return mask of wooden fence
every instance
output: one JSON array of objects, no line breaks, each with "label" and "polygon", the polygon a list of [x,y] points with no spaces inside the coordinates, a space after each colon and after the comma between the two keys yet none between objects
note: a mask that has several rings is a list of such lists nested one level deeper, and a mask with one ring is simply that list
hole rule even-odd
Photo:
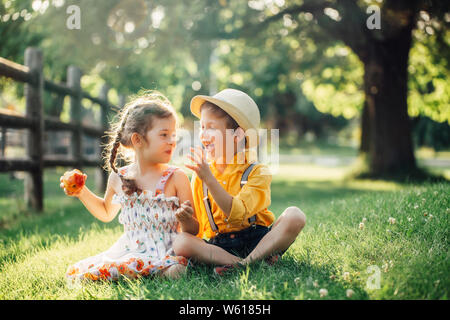
[{"label": "wooden fence", "polygon": [[[62,166],[82,169],[84,167],[98,167],[98,173],[96,179],[98,188],[105,191],[107,180],[107,172],[102,170],[101,154],[103,150],[99,146],[99,156],[96,161],[83,158],[82,137],[85,135],[100,139],[100,146],[106,142],[105,132],[108,128],[108,116],[114,106],[109,103],[107,96],[109,89],[107,85],[103,86],[98,97],[93,97],[82,90],[80,82],[82,74],[81,70],[74,66],[69,66],[67,72],[67,84],[57,84],[45,79],[43,73],[43,56],[42,51],[36,48],[27,48],[25,52],[25,67],[0,57],[0,76],[11,78],[17,81],[25,83],[25,95],[26,113],[24,117],[4,114],[0,114],[0,127],[4,128],[21,129],[28,129],[26,145],[26,159],[0,159],[0,172],[21,171],[26,171],[24,190],[25,199],[28,206],[38,211],[43,211],[43,199],[44,193],[43,178],[44,168],[49,167]],[[68,131],[72,133],[71,149],[72,159],[49,157],[44,155],[44,135],[45,131]],[[70,120],[67,124],[58,118],[44,116],[43,100],[44,90],[54,93],[63,97],[70,96]],[[98,127],[82,125],[82,102],[83,97],[100,106],[101,122]],[[59,184],[59,180],[54,182]]]}]

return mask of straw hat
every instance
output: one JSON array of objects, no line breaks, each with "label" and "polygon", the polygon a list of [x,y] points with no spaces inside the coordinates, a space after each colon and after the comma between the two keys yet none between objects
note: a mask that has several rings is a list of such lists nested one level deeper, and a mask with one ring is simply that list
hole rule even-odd
[{"label": "straw hat", "polygon": [[253,99],[244,92],[234,89],[224,89],[213,96],[199,95],[192,98],[190,106],[191,111],[195,116],[199,118],[201,117],[200,110],[202,104],[206,101],[213,103],[222,109],[232,117],[238,124],[242,128],[246,131],[249,129],[253,129],[258,130],[260,123],[260,114],[258,106]]}]

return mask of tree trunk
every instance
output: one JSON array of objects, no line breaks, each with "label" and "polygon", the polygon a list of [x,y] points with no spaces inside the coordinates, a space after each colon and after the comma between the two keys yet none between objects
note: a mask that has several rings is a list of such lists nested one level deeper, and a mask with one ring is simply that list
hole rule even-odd
[{"label": "tree trunk", "polygon": [[370,121],[367,104],[367,100],[366,102],[365,100],[362,112],[361,121],[361,135],[360,150],[359,148],[360,153],[364,153],[367,154],[370,150]]},{"label": "tree trunk", "polygon": [[402,173],[408,173],[416,169],[416,165],[413,148],[410,124],[407,109],[407,80],[408,74],[407,70],[409,53],[411,45],[411,30],[408,28],[392,39],[381,41],[371,41],[363,56],[363,61],[365,70],[364,81],[364,88],[366,98],[363,115],[363,139],[360,151],[368,151],[370,176],[379,176]]}]

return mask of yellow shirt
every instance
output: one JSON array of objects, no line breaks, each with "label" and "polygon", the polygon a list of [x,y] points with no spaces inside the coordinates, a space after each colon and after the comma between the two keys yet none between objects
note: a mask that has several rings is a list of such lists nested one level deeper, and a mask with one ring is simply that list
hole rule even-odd
[{"label": "yellow shirt", "polygon": [[[242,176],[246,168],[250,165],[247,161],[243,164],[236,164],[237,155],[233,164],[228,164],[223,173],[221,173],[217,170],[214,162],[209,166],[214,176],[222,186],[233,198],[231,211],[228,220],[225,214],[213,199],[212,195],[208,192],[211,205],[211,211],[215,222],[220,233],[224,233],[238,231],[242,230],[250,226],[248,219],[256,214],[256,224],[264,226],[270,226],[275,219],[274,214],[267,209],[271,203],[270,186],[272,177],[267,166],[260,164],[254,166],[248,178],[248,182],[241,188],[240,184]],[[194,172],[191,182],[193,193],[194,206],[199,225],[199,233],[196,235],[201,238],[212,238],[216,235],[211,228],[203,201],[203,182]]]}]

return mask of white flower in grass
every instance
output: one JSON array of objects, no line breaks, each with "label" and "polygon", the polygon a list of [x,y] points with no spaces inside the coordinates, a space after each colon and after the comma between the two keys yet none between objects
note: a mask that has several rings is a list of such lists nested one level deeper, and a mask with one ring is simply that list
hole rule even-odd
[{"label": "white flower in grass", "polygon": [[319,287],[318,281],[316,279],[313,283],[313,286],[317,288],[318,287]]},{"label": "white flower in grass", "polygon": [[413,219],[410,217],[407,218],[408,222],[411,222]]},{"label": "white flower in grass", "polygon": [[350,280],[350,273],[348,272],[344,272],[343,275],[343,279],[346,281]]},{"label": "white flower in grass", "polygon": [[362,230],[365,228],[365,225],[362,221],[359,225],[359,229]]},{"label": "white flower in grass", "polygon": [[328,295],[328,290],[323,288],[319,290],[319,294],[321,298],[322,298]]},{"label": "white flower in grass", "polygon": [[384,272],[388,272],[390,268],[394,267],[393,266],[393,264],[392,260],[388,260],[390,261],[384,263],[382,266],[382,268]]},{"label": "white flower in grass", "polygon": [[388,220],[390,224],[395,224],[396,223],[396,219],[392,217],[391,218],[390,216]]},{"label": "white flower in grass", "polygon": [[363,223],[367,222],[367,218],[364,217],[362,220],[362,224]]},{"label": "white flower in grass", "polygon": [[351,289],[347,289],[346,292],[346,296],[349,298],[351,298],[354,293],[355,292]]}]

